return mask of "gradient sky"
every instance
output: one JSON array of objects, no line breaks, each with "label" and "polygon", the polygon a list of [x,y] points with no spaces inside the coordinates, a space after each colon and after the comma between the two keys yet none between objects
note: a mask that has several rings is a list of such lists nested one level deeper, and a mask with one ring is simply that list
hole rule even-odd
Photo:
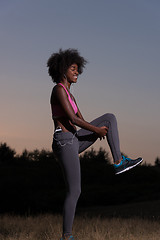
[{"label": "gradient sky", "polygon": [[[86,120],[90,121],[106,112],[110,112],[116,115],[118,122],[121,150],[131,157],[142,156],[145,162],[153,164],[156,157],[160,155],[160,0],[80,0],[0,0],[0,7],[0,112],[0,142],[5,142],[19,154],[25,149],[29,150],[45,148],[51,150],[53,127],[50,110],[49,99],[53,84],[47,72],[46,63],[51,54],[59,49],[76,48],[89,61],[84,72],[79,78],[77,84],[72,87],[72,92],[77,100],[80,109]],[[109,151],[108,146],[104,140],[96,143],[93,148],[105,147]]]}]

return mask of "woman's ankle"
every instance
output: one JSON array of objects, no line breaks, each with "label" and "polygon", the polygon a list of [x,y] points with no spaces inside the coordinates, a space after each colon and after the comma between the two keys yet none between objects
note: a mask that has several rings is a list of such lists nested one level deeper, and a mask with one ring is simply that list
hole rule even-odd
[{"label": "woman's ankle", "polygon": [[122,158],[116,161],[115,162],[116,165],[120,164],[120,163],[122,160]]},{"label": "woman's ankle", "polygon": [[68,240],[70,236],[71,238],[72,234],[70,233],[65,233],[67,234],[63,234],[63,238],[64,240]]}]

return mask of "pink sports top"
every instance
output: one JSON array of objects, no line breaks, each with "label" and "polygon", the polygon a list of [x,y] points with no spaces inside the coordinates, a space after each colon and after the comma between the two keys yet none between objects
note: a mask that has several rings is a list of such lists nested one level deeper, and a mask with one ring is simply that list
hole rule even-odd
[{"label": "pink sports top", "polygon": [[[52,112],[52,118],[55,119],[61,117],[65,117],[66,114],[65,113],[61,106],[58,104],[54,105],[51,106]],[[78,111],[78,109],[74,101],[71,97],[69,93],[63,84],[59,83],[57,84],[59,84],[64,88],[68,96],[68,99],[75,113],[75,115]]]}]

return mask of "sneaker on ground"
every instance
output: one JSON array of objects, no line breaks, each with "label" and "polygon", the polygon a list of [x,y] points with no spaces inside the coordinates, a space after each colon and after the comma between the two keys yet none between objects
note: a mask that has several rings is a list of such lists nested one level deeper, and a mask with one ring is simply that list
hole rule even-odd
[{"label": "sneaker on ground", "polygon": [[62,238],[59,240],[74,240],[74,238],[71,234],[71,236]]},{"label": "sneaker on ground", "polygon": [[129,170],[134,167],[140,164],[143,160],[140,156],[139,158],[133,160],[133,159],[128,158],[124,156],[122,156],[122,159],[120,163],[118,164],[114,164],[115,173],[116,175],[124,172]]}]

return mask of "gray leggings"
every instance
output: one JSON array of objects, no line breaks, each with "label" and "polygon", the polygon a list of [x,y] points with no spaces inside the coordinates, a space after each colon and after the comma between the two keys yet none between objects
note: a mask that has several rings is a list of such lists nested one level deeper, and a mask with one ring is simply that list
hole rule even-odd
[{"label": "gray leggings", "polygon": [[[58,159],[63,171],[65,180],[67,187],[67,191],[66,198],[64,204],[63,230],[63,234],[71,234],[72,230],[72,226],[74,218],[76,206],[79,196],[81,192],[81,180],[80,167],[79,154],[85,150],[93,144],[97,140],[97,136],[93,133],[87,130],[81,129],[74,134],[70,132],[55,132],[54,135],[52,147],[54,153]],[[92,121],[91,124],[98,127],[105,126],[109,127],[106,137],[111,150],[114,162],[122,158],[119,144],[119,140],[116,117],[112,114],[108,113]]]}]

